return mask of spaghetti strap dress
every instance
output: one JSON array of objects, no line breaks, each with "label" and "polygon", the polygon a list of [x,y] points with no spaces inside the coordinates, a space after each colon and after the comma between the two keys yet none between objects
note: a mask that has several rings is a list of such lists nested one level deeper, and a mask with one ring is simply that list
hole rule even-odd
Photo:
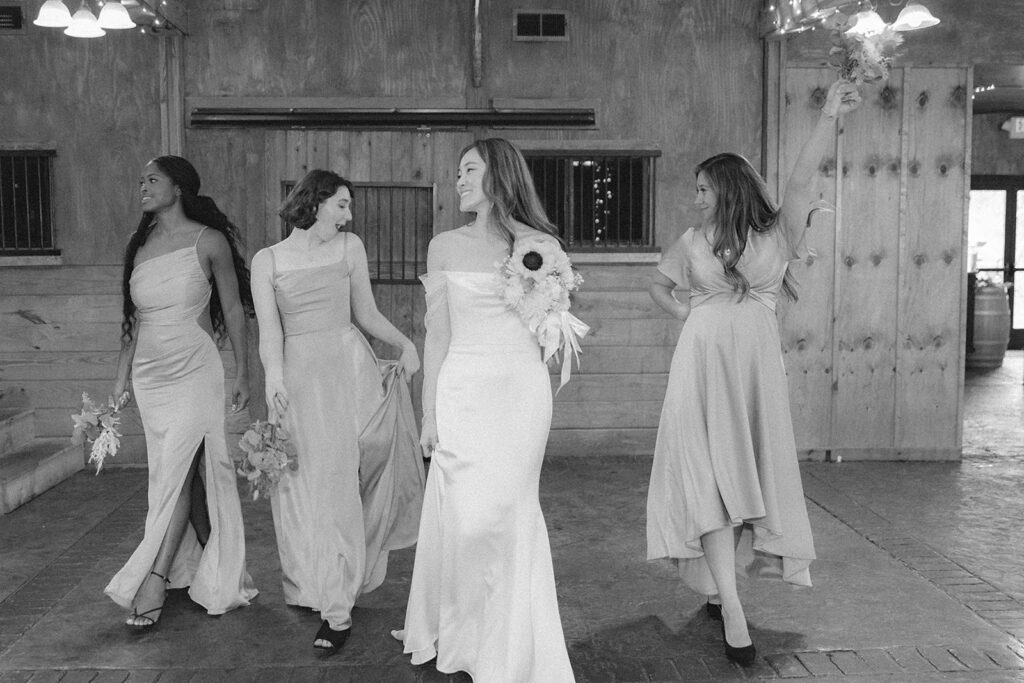
[{"label": "spaghetti strap dress", "polygon": [[692,227],[664,254],[658,270],[681,287],[689,288],[690,314],[683,325],[673,358],[656,441],[647,505],[647,559],[670,558],[677,560],[681,579],[698,593],[710,595],[718,592],[701,547],[701,535],[720,528],[743,525],[752,528],[737,556],[749,556],[748,575],[780,578],[797,585],[810,586],[809,566],[815,555],[800,476],[775,307],[789,261],[798,257],[779,227],[763,234],[752,230],[737,269],[747,278],[751,289],[742,299],[734,290],[703,232]]},{"label": "spaghetti strap dress", "polygon": [[205,453],[199,474],[204,480],[211,532],[204,547],[200,544],[191,525],[187,525],[167,576],[169,588],[188,588],[189,597],[213,616],[247,604],[258,594],[246,569],[244,531],[235,471],[226,446],[224,370],[216,344],[199,322],[210,300],[212,287],[199,262],[197,244],[137,263],[130,278],[131,295],[138,312],[137,344],[132,367],[133,391],[145,432],[148,464],[148,509],[143,540],[123,567],[107,585],[105,592],[119,605],[129,610],[142,581],[149,575],[198,448],[203,444]]},{"label": "spaghetti strap dress", "polygon": [[315,609],[334,631],[350,628],[352,607],[360,594],[377,588],[385,577],[388,552],[379,542],[368,551],[364,501],[360,494],[358,436],[383,400],[382,376],[375,356],[367,340],[351,322],[350,267],[346,258],[327,265],[277,270],[274,252],[270,247],[273,286],[284,338],[283,376],[289,404],[283,420],[297,451],[298,469],[285,472],[271,501],[286,603]]},{"label": "spaghetti strap dress", "polygon": [[574,680],[560,619],[549,539],[539,500],[539,480],[552,414],[552,393],[549,375],[536,338],[517,314],[507,309],[499,294],[497,273],[437,271],[425,275],[428,326],[450,324],[450,344],[437,378],[436,413],[438,441],[429,470],[404,630],[404,650],[417,665],[436,657],[436,670],[448,673],[465,671],[478,683],[564,683]]}]

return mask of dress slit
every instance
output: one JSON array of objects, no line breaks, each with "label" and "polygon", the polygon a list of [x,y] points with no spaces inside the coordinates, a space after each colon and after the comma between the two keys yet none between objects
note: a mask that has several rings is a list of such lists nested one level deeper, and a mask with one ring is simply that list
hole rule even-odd
[{"label": "dress slit", "polygon": [[207,495],[204,478],[200,473],[200,467],[204,464],[205,446],[205,436],[195,452],[186,483],[190,488],[189,521],[196,535],[197,540],[201,547],[205,548],[210,534],[211,527]]}]

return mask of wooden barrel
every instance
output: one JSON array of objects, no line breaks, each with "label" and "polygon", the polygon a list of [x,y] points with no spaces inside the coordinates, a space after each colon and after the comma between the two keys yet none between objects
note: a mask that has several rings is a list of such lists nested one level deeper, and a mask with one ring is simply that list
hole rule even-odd
[{"label": "wooden barrel", "polygon": [[975,292],[973,318],[973,343],[966,356],[966,367],[976,369],[990,369],[1002,366],[1010,335],[1010,314],[1007,293],[1002,286],[985,284],[978,286]]}]

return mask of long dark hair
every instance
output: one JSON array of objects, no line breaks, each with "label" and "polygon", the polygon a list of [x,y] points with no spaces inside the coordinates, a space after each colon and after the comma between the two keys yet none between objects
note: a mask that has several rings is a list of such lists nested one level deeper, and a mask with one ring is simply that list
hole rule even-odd
[{"label": "long dark hair", "polygon": [[510,253],[515,239],[514,220],[553,236],[564,247],[564,243],[558,233],[558,228],[549,220],[536,192],[532,177],[522,153],[508,140],[501,138],[479,139],[465,147],[460,154],[460,158],[473,149],[477,150],[487,167],[484,177],[482,188],[485,195],[493,204],[496,221],[501,235],[508,244]]},{"label": "long dark hair", "polygon": [[[241,252],[239,230],[218,207],[210,197],[198,194],[201,183],[199,175],[191,163],[182,157],[167,155],[155,158],[150,163],[155,164],[181,192],[179,199],[184,213],[187,218],[222,233],[227,238],[231,251],[240,300],[247,317],[254,317],[249,271]],[[144,212],[135,231],[128,242],[125,252],[122,283],[123,301],[122,342],[125,346],[132,341],[137,314],[137,310],[131,296],[130,279],[134,269],[136,253],[146,242],[156,226],[156,218],[154,212]],[[215,286],[210,298],[209,311],[214,332],[219,341],[223,339],[226,332],[223,309]]]},{"label": "long dark hair", "polygon": [[278,214],[291,228],[306,230],[315,223],[317,211],[321,203],[333,196],[341,186],[349,190],[350,196],[354,196],[354,187],[350,181],[329,170],[315,169],[309,171],[292,189],[280,207]]},{"label": "long dark hair", "polygon": [[[765,233],[775,229],[783,229],[780,223],[780,209],[771,198],[764,180],[745,157],[734,153],[721,153],[707,159],[696,166],[695,175],[703,173],[717,197],[714,219],[715,227],[715,236],[712,248],[715,255],[723,265],[726,278],[743,297],[749,290],[749,283],[746,278],[736,267],[746,247],[749,230]],[[787,268],[783,281],[783,291],[792,301],[797,299],[796,280]]]}]

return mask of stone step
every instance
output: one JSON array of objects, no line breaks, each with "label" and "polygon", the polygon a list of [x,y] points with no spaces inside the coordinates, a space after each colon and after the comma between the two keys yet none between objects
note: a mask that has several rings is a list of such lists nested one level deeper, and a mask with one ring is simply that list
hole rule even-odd
[{"label": "stone step", "polygon": [[35,436],[35,428],[33,412],[31,408],[13,407],[0,408],[0,454],[17,449],[31,442]]},{"label": "stone step", "polygon": [[70,438],[35,438],[26,445],[0,455],[0,514],[6,514],[56,485],[84,467],[84,446],[71,444]]}]

